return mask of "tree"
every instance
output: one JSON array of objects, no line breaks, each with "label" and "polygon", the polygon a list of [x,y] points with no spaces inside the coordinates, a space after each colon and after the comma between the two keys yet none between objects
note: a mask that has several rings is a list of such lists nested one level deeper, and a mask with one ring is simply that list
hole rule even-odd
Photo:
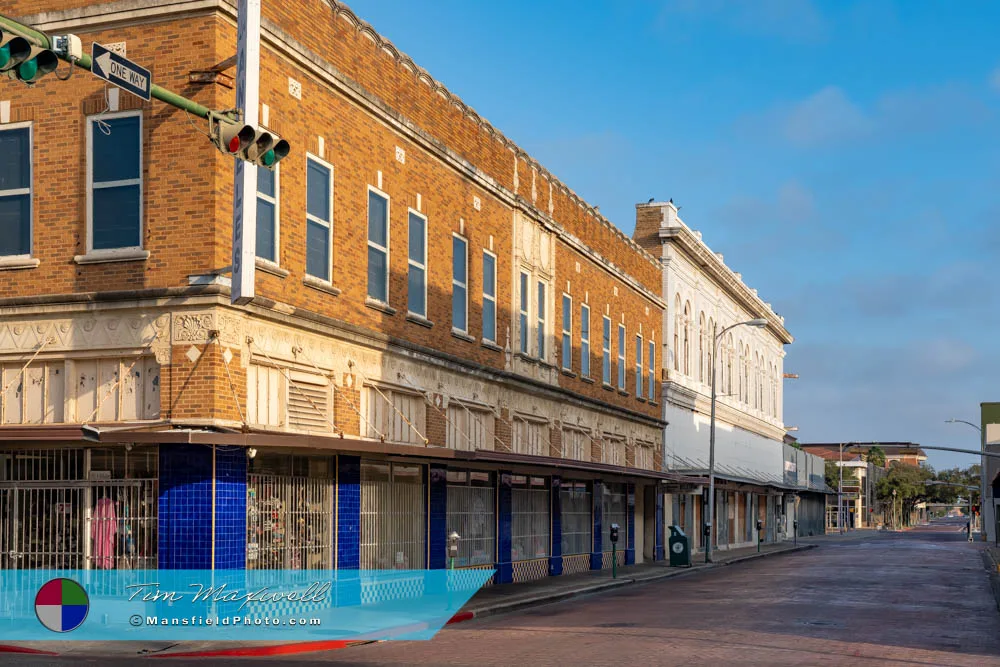
[{"label": "tree", "polygon": [[904,524],[908,522],[908,518],[916,503],[925,498],[931,492],[925,482],[934,478],[934,470],[929,467],[920,467],[893,462],[890,467],[888,472],[877,484],[877,495],[880,500],[888,503],[893,507]]},{"label": "tree", "polygon": [[884,450],[876,445],[870,448],[864,458],[869,463],[877,467],[885,468],[886,464],[886,455]]},{"label": "tree", "polygon": [[825,479],[827,486],[833,489],[837,489],[839,485],[840,475],[840,468],[837,462],[832,460],[825,460]]}]

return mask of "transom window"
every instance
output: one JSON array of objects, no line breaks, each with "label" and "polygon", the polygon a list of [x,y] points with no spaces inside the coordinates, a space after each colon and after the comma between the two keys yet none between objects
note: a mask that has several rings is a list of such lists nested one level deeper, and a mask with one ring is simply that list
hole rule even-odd
[{"label": "transom window", "polygon": [[140,112],[127,112],[120,114],[103,114],[88,121],[88,135],[89,158],[88,165],[89,227],[88,250],[101,250],[142,247],[142,118]]},{"label": "transom window", "polygon": [[0,130],[0,256],[26,256],[31,254],[32,209],[32,154],[31,127],[25,124],[8,127]]},{"label": "transom window", "polygon": [[389,198],[369,188],[368,217],[368,296],[373,299],[388,304],[389,239]]},{"label": "transom window", "polygon": [[[332,167],[309,155],[307,162],[307,245],[306,273],[325,281],[331,281],[332,257],[331,253],[332,237]],[[266,170],[258,169],[258,172]]]}]

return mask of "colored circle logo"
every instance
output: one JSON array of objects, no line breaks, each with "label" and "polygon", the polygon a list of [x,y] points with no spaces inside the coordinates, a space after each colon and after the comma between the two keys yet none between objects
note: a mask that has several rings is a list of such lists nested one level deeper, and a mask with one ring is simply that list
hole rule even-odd
[{"label": "colored circle logo", "polygon": [[678,554],[682,553],[684,549],[683,544],[679,542],[675,542],[671,548],[673,552]]},{"label": "colored circle logo", "polygon": [[35,599],[35,607],[36,615],[41,624],[52,631],[62,633],[72,631],[82,625],[87,616],[89,609],[89,598],[85,590],[75,581],[65,578],[57,578],[49,581],[40,588]]}]

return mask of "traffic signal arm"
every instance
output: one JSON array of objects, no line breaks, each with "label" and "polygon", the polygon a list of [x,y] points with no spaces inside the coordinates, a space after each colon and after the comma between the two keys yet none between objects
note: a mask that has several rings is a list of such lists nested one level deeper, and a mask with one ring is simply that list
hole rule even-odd
[{"label": "traffic signal arm", "polygon": [[[40,50],[52,50],[54,46],[51,39],[45,34],[0,14],[0,30],[5,34],[9,32],[18,35],[27,40]],[[210,113],[209,109],[195,102],[154,84],[150,87],[152,97],[199,117],[207,119]],[[67,55],[57,53],[58,57],[84,69],[90,71],[92,66],[92,58],[84,52],[79,58],[71,58]],[[49,64],[39,62],[39,66],[46,66]]]}]

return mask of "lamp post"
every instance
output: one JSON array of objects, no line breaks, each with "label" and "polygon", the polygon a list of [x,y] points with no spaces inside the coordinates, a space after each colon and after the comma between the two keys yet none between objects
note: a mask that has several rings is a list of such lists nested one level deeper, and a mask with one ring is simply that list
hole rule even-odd
[{"label": "lamp post", "polygon": [[732,329],[744,325],[759,328],[767,326],[767,320],[762,318],[754,319],[730,325],[717,333],[713,333],[712,358],[711,412],[710,423],[709,481],[708,518],[706,525],[708,532],[705,551],[705,557],[706,563],[711,562],[711,555],[713,536],[714,512],[715,499],[714,495],[715,485],[714,469],[715,463],[715,437],[716,403],[717,395],[716,391],[717,355],[718,344],[723,335]]},{"label": "lamp post", "polygon": [[985,433],[980,426],[966,420],[952,419],[948,419],[945,423],[964,423],[974,428],[980,432],[981,457],[980,482],[980,497],[979,528],[982,540],[985,541],[986,537],[985,527],[983,524],[983,520],[985,508],[986,488],[986,472],[985,467],[986,463],[985,448]]}]

